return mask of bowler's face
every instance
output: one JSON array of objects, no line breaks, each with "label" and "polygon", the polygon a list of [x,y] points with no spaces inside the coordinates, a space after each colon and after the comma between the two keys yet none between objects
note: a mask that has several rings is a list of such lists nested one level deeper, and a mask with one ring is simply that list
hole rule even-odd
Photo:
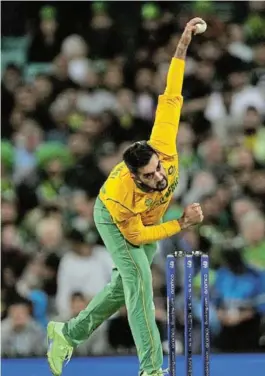
[{"label": "bowler's face", "polygon": [[134,177],[137,181],[143,184],[153,190],[160,191],[162,191],[167,188],[168,184],[168,182],[165,170],[158,156],[154,153],[149,162],[146,166],[143,167],[138,170],[138,174]]}]

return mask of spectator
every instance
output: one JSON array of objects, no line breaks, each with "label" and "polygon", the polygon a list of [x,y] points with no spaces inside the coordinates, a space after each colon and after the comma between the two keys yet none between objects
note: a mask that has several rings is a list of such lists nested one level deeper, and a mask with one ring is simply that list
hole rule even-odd
[{"label": "spectator", "polygon": [[42,283],[43,263],[44,261],[42,256],[32,258],[29,262],[17,284],[16,289],[20,296],[30,301],[32,305],[32,316],[40,326],[44,329],[46,329],[48,321],[48,298],[46,294],[42,291]]},{"label": "spectator", "polygon": [[141,8],[141,23],[140,27],[138,31],[137,41],[137,45],[141,48],[147,50],[147,53],[152,52],[158,47],[163,46],[168,41],[169,35],[166,22],[164,24],[162,21],[162,17],[161,12],[158,5],[149,3],[150,4],[144,4]]},{"label": "spectator", "polygon": [[68,213],[68,218],[64,218],[67,223],[68,227],[75,229],[86,235],[86,238],[93,242],[97,242],[98,236],[94,223],[93,218],[93,212],[95,199],[87,196],[85,192],[81,191],[74,191],[72,197],[72,204]]},{"label": "spectator", "polygon": [[6,223],[2,228],[2,240],[1,240],[3,248],[3,251],[9,252],[9,250],[16,249],[20,249],[23,247],[23,243],[21,235],[18,228],[17,227],[14,223]]},{"label": "spectator", "polygon": [[235,56],[242,60],[246,62],[251,62],[253,58],[253,52],[251,48],[245,43],[245,38],[244,31],[243,27],[237,24],[230,24],[229,27],[228,31],[229,41],[228,52],[233,56]]},{"label": "spectator", "polygon": [[88,52],[88,47],[84,39],[80,36],[76,34],[72,34],[67,37],[63,42],[61,48],[61,53],[63,57],[67,60],[68,64],[68,75],[75,84],[81,85],[85,81],[87,76],[93,68],[93,63],[87,58]]},{"label": "spectator", "polygon": [[29,85],[23,85],[16,89],[15,98],[15,110],[22,113],[25,116],[29,118],[34,119],[40,124],[43,130],[47,131],[53,128],[53,123],[51,119],[50,114],[45,111],[42,107],[38,106],[37,101],[33,87]]},{"label": "spectator", "polygon": [[217,340],[217,346],[222,352],[237,351],[242,351],[247,352],[259,349],[260,323],[260,317],[264,315],[265,309],[264,303],[260,298],[264,291],[264,273],[258,271],[246,264],[240,252],[233,250],[226,250],[223,254],[224,265],[217,272],[215,286],[215,303],[219,320],[221,324],[221,330]]},{"label": "spectator", "polygon": [[202,98],[209,95],[212,91],[214,81],[215,72],[215,68],[214,64],[209,61],[198,61],[195,66],[194,73],[188,77],[185,81],[184,88],[183,90],[187,97],[187,99],[195,99]]},{"label": "spectator", "polygon": [[18,216],[17,204],[16,199],[12,198],[7,199],[3,198],[2,197],[1,204],[1,215],[2,213],[1,222],[2,226],[6,224],[9,224],[16,223]]},{"label": "spectator", "polygon": [[241,219],[240,224],[240,228],[243,236],[246,243],[245,254],[246,259],[249,264],[263,270],[265,269],[265,256],[264,252],[265,248],[265,221],[264,216],[260,213],[256,211],[252,211],[244,215]]},{"label": "spectator", "polygon": [[[98,191],[103,183],[105,179],[104,175],[100,173],[99,169],[96,164],[96,158],[92,151],[92,140],[83,132],[77,132],[68,138],[69,148],[71,152],[75,159],[75,165],[68,168],[66,173],[66,177],[69,187],[74,190],[80,190],[86,192],[89,196],[96,197]],[[86,172],[89,171],[89,174]]]},{"label": "spectator", "polygon": [[265,165],[265,155],[261,146],[264,142],[265,136],[265,131],[262,122],[261,116],[257,109],[253,107],[249,107],[246,111],[243,124],[245,138],[244,136],[244,143],[246,147],[252,151],[254,156],[257,161],[264,165]]},{"label": "spectator", "polygon": [[12,126],[10,121],[10,117],[12,113],[14,105],[14,97],[15,91],[22,81],[22,73],[19,67],[13,64],[9,64],[4,72],[1,83],[1,106],[2,110],[1,114],[4,122],[2,125],[2,137],[10,138],[12,131]]},{"label": "spectator", "polygon": [[40,74],[35,77],[35,78],[33,82],[33,86],[35,90],[35,93],[37,97],[37,103],[42,106],[48,111],[50,105],[52,101],[53,86],[50,78],[48,75]]},{"label": "spectator", "polygon": [[24,269],[28,262],[28,258],[22,251],[22,243],[18,233],[17,229],[14,224],[7,224],[2,225],[1,238],[1,283],[2,281],[1,290],[1,316],[2,318],[6,317],[9,306],[17,295],[16,286],[16,282],[18,278],[22,275]]},{"label": "spectator", "polygon": [[252,171],[250,180],[249,181],[248,192],[251,197],[258,203],[258,206],[263,213],[265,212],[265,203],[264,199],[265,189],[265,173],[263,168],[262,167],[258,169],[253,171]]},{"label": "spectator", "polygon": [[239,228],[240,222],[241,220],[247,213],[252,212],[257,210],[257,206],[255,204],[250,198],[244,197],[239,197],[232,202],[232,212],[233,218],[237,227]]},{"label": "spectator", "polygon": [[247,108],[247,107],[252,106],[260,113],[264,115],[263,100],[260,91],[256,88],[250,85],[250,77],[248,71],[248,67],[242,63],[236,70],[228,75],[228,83],[231,88],[232,92],[231,113],[242,118],[242,115]]},{"label": "spectator", "polygon": [[9,142],[3,142],[2,140],[1,145],[1,187],[2,197],[6,198],[7,199],[15,199],[16,197],[16,190],[14,182],[12,178],[13,169],[14,165],[14,150],[12,146]]},{"label": "spectator", "polygon": [[230,171],[226,165],[226,158],[225,151],[219,139],[214,137],[210,137],[203,141],[202,140],[199,150],[199,154],[202,160],[202,163],[205,169],[212,172],[212,174],[219,180],[217,181],[222,181],[227,176]]},{"label": "spectator", "polygon": [[[70,314],[69,298],[73,292],[78,291],[82,292],[84,295],[92,297],[101,290],[110,279],[112,264],[110,257],[104,248],[95,246],[87,243],[83,234],[76,230],[71,230],[69,236],[71,250],[64,255],[61,260],[58,272],[58,286],[56,299],[58,312],[60,316]],[[78,270],[78,275],[76,274],[76,270]]]},{"label": "spectator", "polygon": [[21,129],[14,135],[15,141],[15,151],[14,149],[15,155],[14,178],[18,183],[20,181],[27,175],[35,168],[37,163],[36,154],[36,150],[43,140],[43,133],[38,124],[34,120],[26,119],[21,125]]},{"label": "spectator", "polygon": [[39,356],[44,354],[46,346],[45,345],[45,334],[41,327],[32,319],[30,312],[30,303],[25,300],[18,300],[9,307],[7,318],[2,321],[1,330],[2,348],[2,354],[6,356],[26,356],[35,355]]},{"label": "spectator", "polygon": [[[264,115],[263,100],[260,90],[250,84],[250,77],[248,71],[248,67],[241,63],[235,68],[233,72],[229,73],[225,89],[224,94],[215,92],[212,93],[210,97],[205,111],[205,115],[207,119],[213,122],[220,122],[220,119],[228,119],[228,125],[232,126],[235,130],[239,127],[243,119],[245,112],[248,107],[254,107],[258,113]],[[220,137],[221,133],[217,128],[219,126],[216,124],[217,131]],[[224,135],[227,139],[228,134]],[[225,121],[221,123],[225,125]]]},{"label": "spectator", "polygon": [[210,195],[216,188],[216,180],[214,176],[209,172],[203,171],[199,171],[201,172],[197,172],[197,173],[192,181],[192,184],[190,189],[186,195],[184,201],[185,199],[185,203],[195,202],[199,201],[202,197],[207,195],[208,194]]},{"label": "spectator", "polygon": [[53,90],[52,97],[54,100],[59,94],[68,89],[77,88],[77,86],[69,76],[68,73],[68,63],[67,58],[62,54],[58,54],[54,59],[52,63],[53,63],[53,67],[51,77],[51,82],[53,86]]},{"label": "spectator", "polygon": [[264,43],[259,43],[254,46],[254,51],[253,72],[253,81],[261,91],[264,99],[265,97],[264,76],[264,69],[263,69],[265,62],[265,52]]},{"label": "spectator", "polygon": [[53,253],[51,253],[45,258],[44,263],[42,275],[42,281],[43,291],[47,294],[48,298],[48,311],[49,317],[52,315],[56,314],[56,309],[55,298],[57,291],[57,274],[59,266],[60,260],[59,256]]},{"label": "spectator", "polygon": [[115,149],[115,144],[114,144],[110,142],[107,142],[102,145],[100,152],[99,150],[98,159],[98,166],[101,172],[104,176],[106,178],[114,167],[114,166],[120,162],[121,162],[122,157],[120,151]]},{"label": "spectator", "polygon": [[51,6],[45,6],[41,8],[40,15],[40,21],[37,32],[35,34],[29,47],[28,54],[28,61],[33,63],[39,62],[43,63],[45,62],[50,63],[59,53],[62,40],[58,27],[58,24],[56,20],[56,9]]},{"label": "spectator", "polygon": [[62,223],[56,217],[50,216],[52,217],[47,217],[42,219],[36,227],[36,233],[37,241],[40,247],[40,250],[46,254],[53,253],[60,255],[64,254],[63,232]]},{"label": "spectator", "polygon": [[[116,99],[114,94],[106,89],[105,85],[111,86],[113,90],[118,89],[120,84],[119,81],[121,77],[120,73],[114,70],[114,71],[109,70],[106,74],[104,78],[104,84],[100,89],[99,86],[98,78],[95,72],[90,73],[90,81],[92,76],[94,76],[94,79],[90,84],[89,90],[86,91],[84,90],[80,92],[77,98],[77,103],[78,109],[88,115],[97,117],[104,111],[110,110],[116,107]],[[83,83],[87,82],[84,78]]]},{"label": "spectator", "polygon": [[[68,193],[64,178],[67,164],[71,162],[64,159],[69,157],[67,156],[68,152],[64,148],[59,145],[53,144],[45,144],[42,149],[39,149],[39,165],[41,164],[43,167],[43,179],[40,183],[37,189],[37,194],[39,201],[43,204],[51,204],[64,205],[67,194]],[[64,156],[59,154],[66,152]]]},{"label": "spectator", "polygon": [[94,60],[101,59],[107,60],[115,58],[121,56],[123,48],[123,44],[122,39],[120,33],[117,33],[117,28],[113,20],[110,16],[108,10],[108,4],[103,2],[93,2],[92,5],[92,18],[89,23],[89,27],[87,27],[87,22],[82,33],[87,43],[90,47],[90,55]]}]

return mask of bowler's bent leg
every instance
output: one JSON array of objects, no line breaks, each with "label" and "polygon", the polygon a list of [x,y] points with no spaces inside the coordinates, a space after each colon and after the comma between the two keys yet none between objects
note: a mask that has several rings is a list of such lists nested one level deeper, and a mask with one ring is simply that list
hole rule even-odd
[{"label": "bowler's bent leg", "polygon": [[125,298],[125,302],[127,309],[129,323],[137,350],[140,363],[140,369],[145,371],[149,374],[156,372],[161,368],[163,360],[162,348],[160,336],[156,323],[153,301],[152,276],[149,263],[152,259],[154,254],[154,246],[146,249],[143,247],[136,247],[127,242],[115,224],[111,221],[108,211],[104,207],[99,209],[101,220],[101,225],[97,222],[97,227],[104,242],[121,276]]},{"label": "bowler's bent leg", "polygon": [[[88,338],[92,334],[94,330],[123,306],[125,305],[125,300],[122,279],[117,269],[115,268],[112,273],[112,277],[111,281],[100,293],[95,296],[85,309],[80,312],[78,316],[68,321],[64,326],[63,333],[70,344],[73,346],[79,345]],[[151,265],[155,252],[155,245],[151,245],[146,248],[146,252],[149,263]],[[104,232],[103,228],[107,224],[98,224],[99,231]],[[119,247],[119,245],[115,243],[112,247]],[[111,242],[113,238],[112,237],[106,241]]]},{"label": "bowler's bent leg", "polygon": [[114,269],[112,275],[112,280],[101,292],[94,297],[85,309],[81,311],[77,317],[71,319],[64,325],[63,334],[71,345],[75,346],[79,345],[89,337],[97,327],[98,327],[121,307],[125,304],[125,301],[121,277],[116,269]]}]

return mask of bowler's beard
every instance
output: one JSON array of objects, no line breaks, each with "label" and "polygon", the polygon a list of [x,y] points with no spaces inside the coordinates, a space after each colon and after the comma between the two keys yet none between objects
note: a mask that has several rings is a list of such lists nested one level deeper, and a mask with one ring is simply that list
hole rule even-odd
[{"label": "bowler's beard", "polygon": [[161,181],[157,183],[156,190],[161,192],[162,191],[167,188],[168,184],[168,181],[166,177],[164,177]]},{"label": "bowler's beard", "polygon": [[138,188],[139,188],[146,192],[152,192],[156,191],[161,192],[167,188],[168,186],[168,181],[166,177],[164,177],[161,181],[157,183],[156,187],[152,187],[147,184],[143,182],[142,181],[141,179],[137,178],[136,177],[135,182]]}]

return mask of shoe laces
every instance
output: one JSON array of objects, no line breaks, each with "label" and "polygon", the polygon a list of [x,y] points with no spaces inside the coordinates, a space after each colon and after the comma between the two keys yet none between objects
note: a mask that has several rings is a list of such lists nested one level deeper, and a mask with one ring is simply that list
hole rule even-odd
[{"label": "shoe laces", "polygon": [[73,348],[69,348],[67,352],[67,354],[65,358],[65,366],[68,364],[72,356],[73,352]]},{"label": "shoe laces", "polygon": [[66,355],[64,351],[65,347],[66,346],[62,346],[60,347],[62,351],[61,359],[65,362],[65,364],[66,366],[69,362],[72,356],[73,352],[73,348],[67,348]]}]

